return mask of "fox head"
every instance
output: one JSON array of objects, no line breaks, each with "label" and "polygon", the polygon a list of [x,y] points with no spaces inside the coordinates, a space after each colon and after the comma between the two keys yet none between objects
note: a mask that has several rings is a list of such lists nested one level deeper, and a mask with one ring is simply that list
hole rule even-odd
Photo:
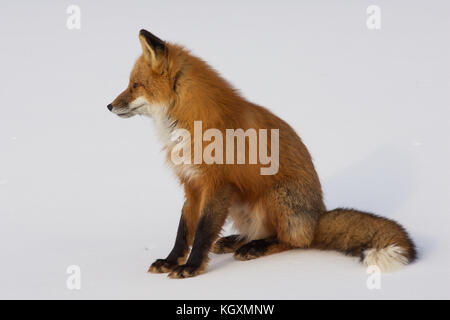
[{"label": "fox head", "polygon": [[131,117],[138,114],[151,116],[156,112],[168,105],[175,97],[176,81],[180,72],[175,64],[170,62],[170,57],[177,49],[176,45],[171,45],[160,39],[151,33],[142,29],[139,33],[139,38],[142,48],[142,54],[137,60],[132,70],[130,77],[128,87],[111,103],[107,107],[110,111],[123,118]]}]

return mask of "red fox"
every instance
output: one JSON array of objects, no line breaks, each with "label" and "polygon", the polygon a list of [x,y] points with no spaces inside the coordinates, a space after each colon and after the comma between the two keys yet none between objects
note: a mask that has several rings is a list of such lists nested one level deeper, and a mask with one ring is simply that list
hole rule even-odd
[{"label": "red fox", "polygon": [[[136,115],[152,116],[165,148],[168,162],[173,168],[185,190],[185,202],[183,206],[174,248],[166,258],[156,260],[148,270],[153,273],[168,273],[170,278],[183,278],[195,276],[204,272],[207,266],[209,253],[234,253],[235,259],[248,260],[296,248],[310,248],[338,250],[346,254],[359,257],[364,265],[377,265],[383,272],[413,262],[416,257],[415,246],[403,227],[394,221],[371,214],[350,209],[336,209],[328,212],[323,201],[321,185],[308,150],[294,130],[284,121],[266,109],[244,99],[235,89],[204,61],[194,56],[181,46],[164,41],[144,29],[139,34],[142,51],[132,70],[128,86],[107,108],[120,117],[127,118]],[[261,174],[262,162],[248,163],[251,146],[245,139],[245,163],[224,164],[220,162],[208,163],[191,162],[174,164],[171,158],[175,143],[171,136],[178,128],[194,134],[194,121],[201,121],[204,130],[212,128],[224,133],[229,129],[276,129],[278,133],[278,167],[275,174]],[[227,218],[231,219],[239,234],[218,238]],[[188,140],[193,149],[199,148],[197,142]],[[200,148],[207,146],[207,141],[200,141]]]}]

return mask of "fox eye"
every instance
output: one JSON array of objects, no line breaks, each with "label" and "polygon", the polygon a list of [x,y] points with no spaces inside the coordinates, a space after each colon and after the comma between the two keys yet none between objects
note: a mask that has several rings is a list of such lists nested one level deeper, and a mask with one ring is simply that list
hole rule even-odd
[{"label": "fox eye", "polygon": [[133,87],[132,85],[133,89],[139,88],[138,87],[141,85],[138,83],[133,83]]}]

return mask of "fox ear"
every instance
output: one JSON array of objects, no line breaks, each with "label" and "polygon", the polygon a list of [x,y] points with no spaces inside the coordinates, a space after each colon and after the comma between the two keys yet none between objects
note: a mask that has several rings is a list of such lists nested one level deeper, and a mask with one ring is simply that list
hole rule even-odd
[{"label": "fox ear", "polygon": [[165,58],[167,48],[164,41],[160,39],[151,33],[144,29],[139,31],[139,39],[141,43],[143,51],[143,54],[146,60],[151,64],[153,68],[160,66],[163,58]]}]

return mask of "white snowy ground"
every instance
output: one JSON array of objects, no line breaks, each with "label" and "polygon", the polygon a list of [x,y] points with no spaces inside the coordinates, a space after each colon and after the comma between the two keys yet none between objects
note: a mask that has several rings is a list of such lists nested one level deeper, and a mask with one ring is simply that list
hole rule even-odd
[{"label": "white snowy ground", "polygon": [[[449,131],[450,120],[449,1],[291,1],[265,3],[261,1],[121,1],[75,1],[11,1],[2,3],[0,13],[0,109],[0,298],[115,298],[159,299],[170,298],[247,298],[266,299],[359,298],[365,299],[398,298],[450,298],[450,169]],[[137,34],[143,26],[166,40],[180,42],[211,63],[252,101],[268,107],[291,124],[297,130],[312,153],[322,181],[328,207],[349,206],[378,213],[401,222],[410,232],[418,247],[420,256],[418,262],[397,272],[382,276],[380,290],[367,290],[367,274],[357,260],[332,252],[296,250],[247,262],[234,261],[231,255],[213,256],[206,275],[184,280],[172,280],[163,275],[146,274],[146,270],[154,259],[164,257],[172,247],[183,199],[182,191],[166,166],[150,120],[140,118],[120,119],[107,111],[106,105],[127,86],[128,73],[140,51]],[[366,28],[366,8],[373,3],[381,8],[381,31]],[[66,268],[70,265],[81,266],[81,290],[68,291]],[[68,30],[66,9],[72,3],[81,7],[81,30]]]}]

